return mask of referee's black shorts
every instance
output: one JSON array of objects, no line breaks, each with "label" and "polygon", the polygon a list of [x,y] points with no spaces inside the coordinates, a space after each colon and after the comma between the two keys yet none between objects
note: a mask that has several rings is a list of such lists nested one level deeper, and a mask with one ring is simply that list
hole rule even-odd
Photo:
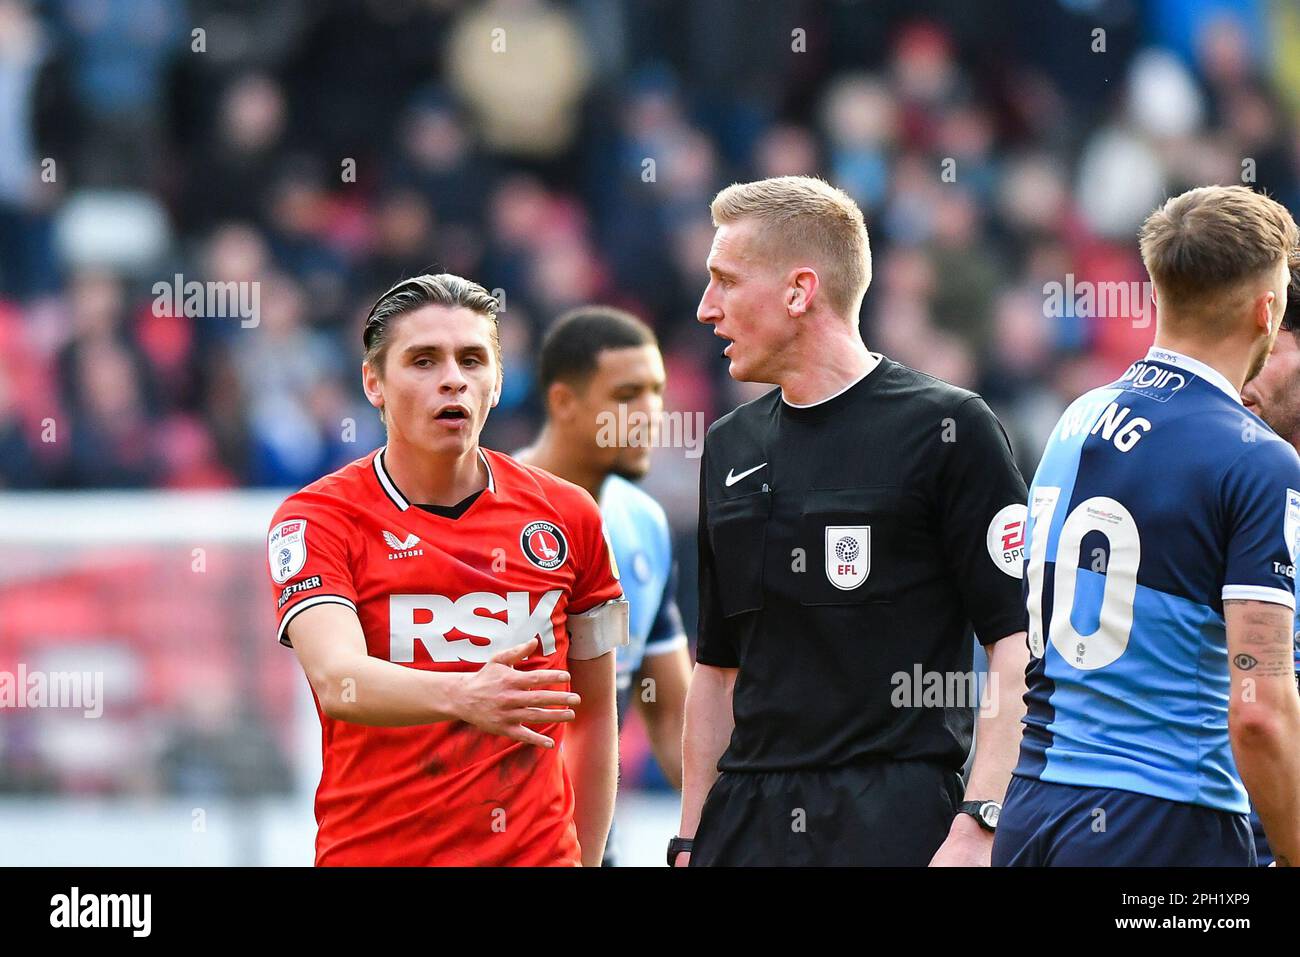
[{"label": "referee's black shorts", "polygon": [[958,772],[934,762],[881,760],[823,769],[765,772],[726,771],[720,774],[704,804],[690,859],[690,866],[926,866],[947,836],[964,789]]}]

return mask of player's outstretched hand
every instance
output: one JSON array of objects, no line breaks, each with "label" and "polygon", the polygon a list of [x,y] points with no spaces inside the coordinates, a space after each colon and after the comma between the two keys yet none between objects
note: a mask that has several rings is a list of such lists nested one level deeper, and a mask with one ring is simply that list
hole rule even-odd
[{"label": "player's outstretched hand", "polygon": [[460,718],[482,730],[541,747],[554,748],[555,740],[524,726],[530,724],[573,721],[576,715],[573,709],[580,704],[580,696],[570,691],[544,690],[549,686],[569,683],[570,677],[567,671],[551,670],[522,671],[515,668],[538,646],[538,639],[534,639],[497,653],[477,672],[467,674],[460,692]]}]

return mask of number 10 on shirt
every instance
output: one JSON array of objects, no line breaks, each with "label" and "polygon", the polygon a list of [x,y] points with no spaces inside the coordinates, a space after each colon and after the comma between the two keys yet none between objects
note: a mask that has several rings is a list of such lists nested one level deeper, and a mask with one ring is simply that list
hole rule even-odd
[{"label": "number 10 on shirt", "polygon": [[[1110,497],[1096,496],[1081,502],[1066,516],[1057,539],[1053,593],[1053,613],[1048,628],[1048,639],[1064,660],[1079,670],[1096,670],[1112,663],[1124,653],[1132,630],[1141,544],[1134,518],[1124,506]],[[1027,578],[1030,652],[1038,658],[1045,655],[1042,597],[1049,538],[1062,489],[1058,487],[1034,488],[1031,505],[1032,526],[1026,573]],[[1109,559],[1102,577],[1101,601],[1097,627],[1087,635],[1080,634],[1073,621],[1080,568],[1078,560],[1084,537],[1092,532],[1102,532],[1109,542]],[[1084,575],[1098,574],[1085,569]]]}]

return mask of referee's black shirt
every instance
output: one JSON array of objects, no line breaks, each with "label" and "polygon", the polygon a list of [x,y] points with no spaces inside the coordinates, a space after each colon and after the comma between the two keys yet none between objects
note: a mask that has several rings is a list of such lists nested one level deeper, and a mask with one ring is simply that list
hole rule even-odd
[{"label": "referee's black shirt", "polygon": [[1027,492],[1001,425],[980,397],[883,357],[866,377],[827,401],[801,408],[785,402],[778,388],[720,418],[708,431],[702,461],[699,528],[700,600],[698,662],[739,670],[734,688],[735,731],[718,767],[724,771],[824,768],[872,757],[933,760],[959,770],[969,752],[974,715],[971,707],[894,707],[905,685],[891,676],[939,671],[947,687],[950,674],[971,673],[971,627],[985,644],[1026,628],[1020,577]]}]

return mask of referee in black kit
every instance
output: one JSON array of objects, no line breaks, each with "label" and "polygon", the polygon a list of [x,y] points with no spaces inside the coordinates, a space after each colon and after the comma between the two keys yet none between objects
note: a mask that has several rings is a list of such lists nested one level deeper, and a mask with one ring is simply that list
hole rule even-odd
[{"label": "referee in black kit", "polygon": [[[724,341],[732,378],[779,386],[719,419],[708,432],[702,462],[699,527],[700,607],[698,659],[687,701],[681,827],[669,848],[669,863],[694,865],[988,865],[1000,802],[1018,752],[1027,649],[1021,583],[1026,490],[1002,427],[980,397],[866,350],[856,319],[870,279],[870,253],[862,214],[850,197],[816,178],[780,177],[726,188],[710,206],[717,230],[708,261],[710,280],[697,314]],[[960,772],[969,752],[975,720],[971,628],[988,650],[990,706],[981,711],[974,761],[964,795]]]}]

